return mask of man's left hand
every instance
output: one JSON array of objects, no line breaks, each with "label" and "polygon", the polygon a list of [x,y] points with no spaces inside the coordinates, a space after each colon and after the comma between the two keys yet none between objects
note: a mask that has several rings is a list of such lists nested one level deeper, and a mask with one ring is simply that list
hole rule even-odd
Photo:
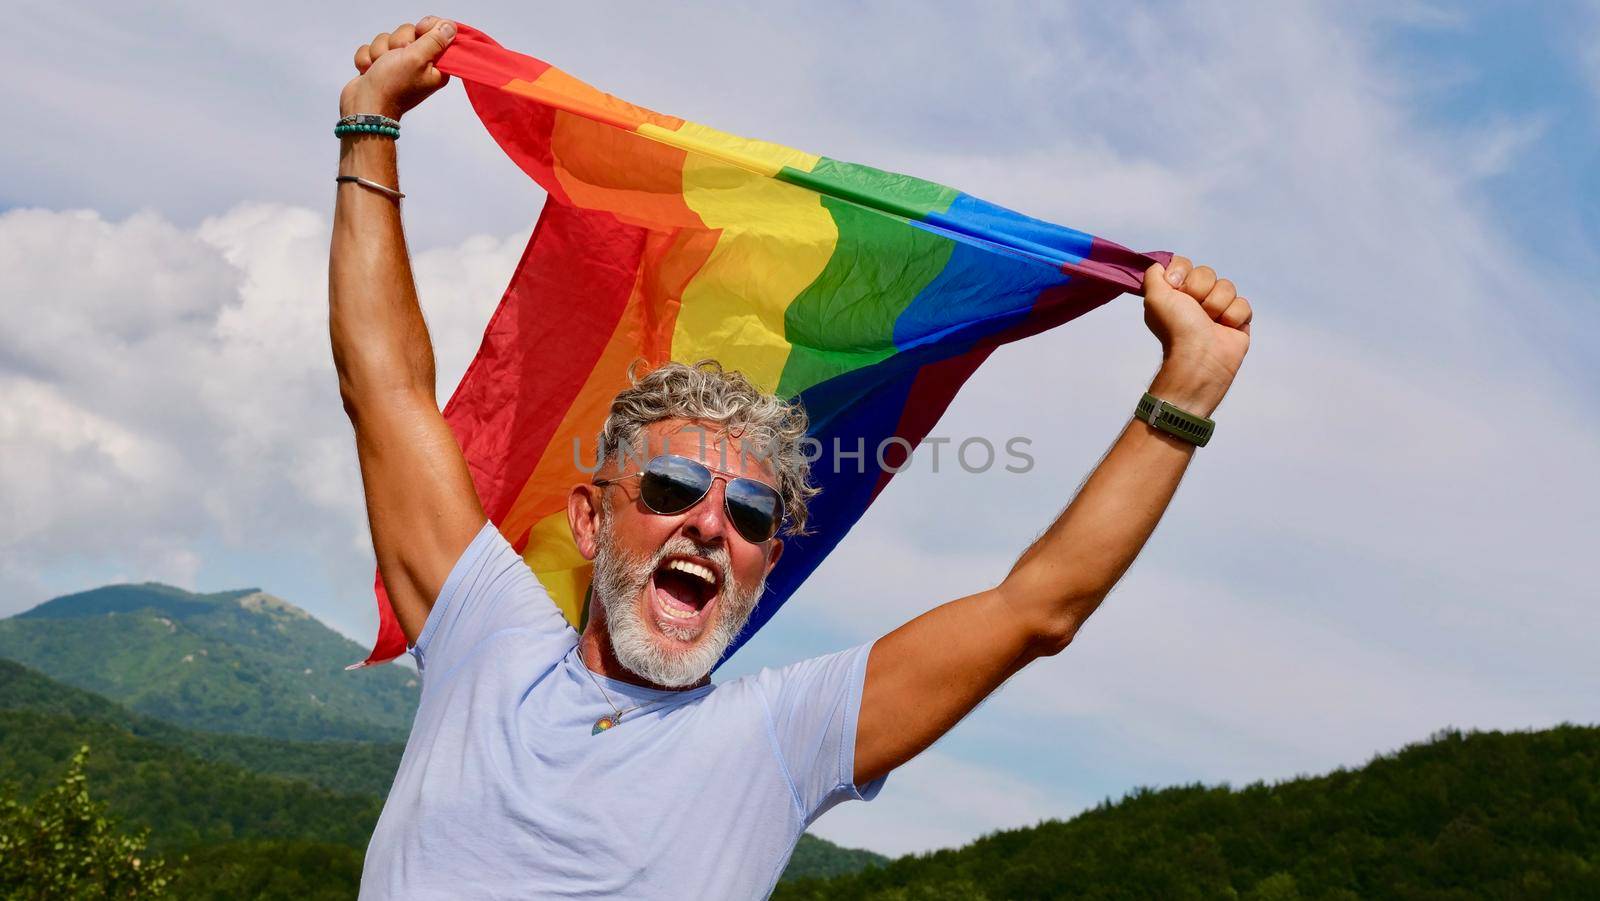
[{"label": "man's left hand", "polygon": [[1197,415],[1210,416],[1227,392],[1248,350],[1253,312],[1246,298],[1239,296],[1233,283],[1207,266],[1194,266],[1188,258],[1175,255],[1168,266],[1151,265],[1144,278],[1146,324],[1163,344],[1163,365],[1150,389],[1154,395]]}]

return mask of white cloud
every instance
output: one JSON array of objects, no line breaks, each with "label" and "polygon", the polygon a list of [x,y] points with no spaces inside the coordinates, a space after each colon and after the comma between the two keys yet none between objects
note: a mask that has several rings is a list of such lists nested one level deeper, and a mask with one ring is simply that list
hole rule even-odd
[{"label": "white cloud", "polygon": [[1492,122],[1486,126],[1463,135],[1458,139],[1467,148],[1465,172],[1476,178],[1486,178],[1501,175],[1512,170],[1521,157],[1548,134],[1550,123],[1546,118],[1536,116],[1513,120]]},{"label": "white cloud", "polygon": [[[995,703],[1036,713],[1115,720],[1137,742],[1165,749],[1206,779],[1239,782],[1326,770],[1420,738],[1437,728],[1454,724],[1512,727],[1557,721],[1560,711],[1527,694],[1528,685],[1487,667],[1460,666],[1421,646],[1396,647],[1372,634],[1384,627],[1379,621],[1354,631],[1334,616],[1319,616],[1294,602],[1289,592],[1245,592],[1236,584],[1208,584],[1189,573],[1151,568],[1132,575],[1072,650],[1023,673]],[[1567,670],[1593,674],[1593,665],[1580,664]]]},{"label": "white cloud", "polygon": [[[357,594],[370,559],[352,439],[337,397],[326,326],[327,219],[305,209],[253,203],[182,229],[149,212],[112,223],[93,213],[20,210],[0,214],[0,269],[10,286],[7,315],[27,325],[0,333],[0,436],[5,438],[4,482],[9,513],[0,529],[0,601],[8,612],[41,600],[39,572],[92,560],[92,572],[193,584],[204,553],[227,549],[316,560],[348,579],[329,593]],[[460,373],[526,239],[525,233],[502,240],[481,238],[419,254],[416,268],[435,330],[447,342],[440,368],[442,397]],[[272,573],[238,573],[239,582],[269,580]]]},{"label": "white cloud", "polygon": [[75,483],[103,499],[155,479],[176,462],[162,446],[66,399],[56,387],[15,375],[0,381],[0,393],[6,400],[0,411],[0,434],[7,449],[3,465],[10,510],[0,526],[0,541],[9,546],[36,532],[49,530],[72,509],[60,501]]}]

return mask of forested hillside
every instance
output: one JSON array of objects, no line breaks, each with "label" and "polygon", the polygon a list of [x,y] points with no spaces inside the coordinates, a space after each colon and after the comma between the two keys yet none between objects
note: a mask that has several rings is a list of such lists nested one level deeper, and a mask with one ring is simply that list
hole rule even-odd
[{"label": "forested hillside", "polygon": [[[0,659],[0,748],[9,742],[27,745],[31,729],[40,730],[41,743],[57,751],[76,740],[80,744],[102,734],[140,739],[183,751],[189,757],[229,765],[254,773],[298,780],[344,794],[386,795],[403,750],[403,743],[306,742],[190,730],[131,711],[101,696],[59,683],[13,661]],[[0,759],[0,778],[18,778],[28,785],[53,776],[52,770],[63,760],[27,751],[10,760]],[[20,712],[36,715],[24,722]],[[114,727],[107,734],[100,725]]]},{"label": "forested hillside", "polygon": [[1600,898],[1600,728],[1568,725],[1537,732],[1445,733],[1356,769],[1269,785],[1255,784],[1242,788],[1192,786],[1140,791],[1070,819],[994,834],[962,848],[907,858],[830,880],[800,880],[780,885],[775,899],[870,899],[902,901],[944,899],[1149,898],[1356,899]]}]

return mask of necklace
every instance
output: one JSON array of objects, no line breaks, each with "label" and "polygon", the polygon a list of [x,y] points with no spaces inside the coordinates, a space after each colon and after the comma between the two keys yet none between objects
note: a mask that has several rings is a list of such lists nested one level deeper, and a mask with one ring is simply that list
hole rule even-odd
[{"label": "necklace", "polygon": [[600,692],[613,711],[612,716],[602,715],[596,719],[590,735],[598,735],[610,729],[619,724],[625,714],[650,708],[666,702],[671,699],[662,699],[646,704],[636,704],[619,710],[588,666],[580,663],[589,675],[590,680]]}]

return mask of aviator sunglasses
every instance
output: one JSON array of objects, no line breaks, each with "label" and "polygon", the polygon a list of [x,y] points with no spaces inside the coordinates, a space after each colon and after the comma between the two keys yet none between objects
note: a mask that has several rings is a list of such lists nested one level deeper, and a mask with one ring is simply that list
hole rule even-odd
[{"label": "aviator sunglasses", "polygon": [[640,478],[640,496],[647,508],[660,515],[675,515],[689,509],[706,497],[719,474],[727,480],[724,495],[726,511],[730,521],[738,533],[750,543],[761,543],[773,537],[782,521],[784,511],[781,494],[769,484],[709,467],[702,463],[679,455],[663,454],[648,461],[640,471],[609,479],[595,479],[593,485],[604,487],[632,477]]}]

